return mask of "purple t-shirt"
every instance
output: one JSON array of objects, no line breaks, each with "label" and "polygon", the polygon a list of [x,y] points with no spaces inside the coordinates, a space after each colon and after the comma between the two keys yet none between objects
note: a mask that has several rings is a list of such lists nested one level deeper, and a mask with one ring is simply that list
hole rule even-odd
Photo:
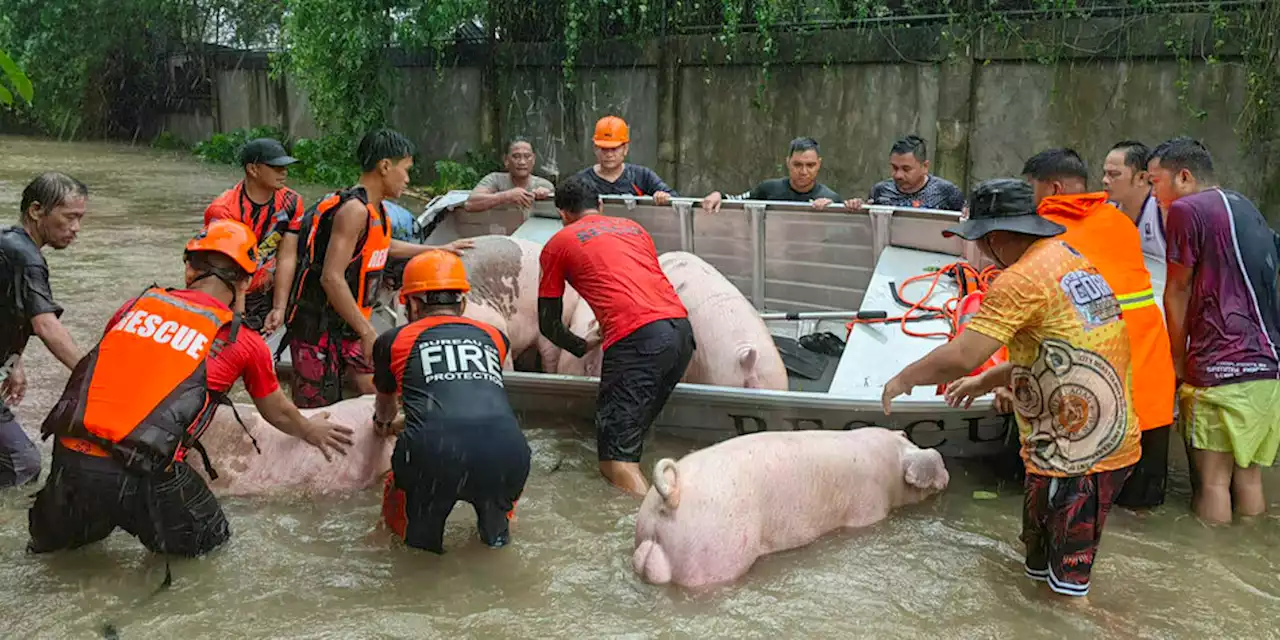
[{"label": "purple t-shirt", "polygon": [[1280,377],[1280,359],[1275,348],[1280,339],[1280,299],[1277,295],[1277,250],[1271,229],[1255,206],[1239,194],[1229,190],[1211,189],[1175,200],[1168,213],[1166,227],[1168,261],[1193,269],[1192,290],[1187,319],[1188,337],[1186,383],[1199,387]]}]

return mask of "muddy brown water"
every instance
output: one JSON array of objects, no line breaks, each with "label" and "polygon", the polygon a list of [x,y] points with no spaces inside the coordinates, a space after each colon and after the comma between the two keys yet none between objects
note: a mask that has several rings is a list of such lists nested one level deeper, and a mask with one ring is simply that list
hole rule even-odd
[{"label": "muddy brown water", "polygon": [[[764,558],[740,582],[699,594],[641,583],[629,564],[638,502],[606,488],[595,472],[594,437],[589,424],[525,424],[535,460],[509,548],[486,549],[474,536],[474,512],[461,503],[448,523],[445,557],[407,550],[379,526],[379,489],[338,497],[289,495],[223,500],[235,534],[229,544],[203,559],[174,561],[174,587],[146,604],[136,605],[163,577],[163,563],[122,532],[82,550],[45,556],[26,554],[26,512],[34,487],[0,491],[0,635],[16,638],[92,637],[106,619],[120,625],[120,638],[331,637],[335,638],[502,637],[704,637],[1055,638],[1065,637],[1280,638],[1280,483],[1275,472],[1266,474],[1272,513],[1252,522],[1216,529],[1203,527],[1188,513],[1188,484],[1180,446],[1176,446],[1172,495],[1165,506],[1142,516],[1118,509],[1111,514],[1094,577],[1091,612],[1053,605],[1022,575],[1019,487],[999,483],[972,464],[951,463],[952,485],[944,494],[865,530],[833,534],[806,548]],[[117,145],[0,137],[0,217],[16,221],[20,189],[37,172],[54,168],[77,176],[93,190],[80,238],[66,251],[48,252],[55,296],[67,309],[64,321],[81,347],[91,345],[118,304],[148,284],[180,285],[182,244],[199,226],[204,205],[238,178],[236,169],[206,165],[183,155]],[[35,338],[26,352],[31,387],[17,414],[32,434],[66,382],[67,373]],[[686,443],[658,438],[647,446],[645,467],[662,455],[681,455],[691,449]],[[975,500],[974,490],[995,491],[996,500]],[[301,187],[311,201],[324,189]]]}]

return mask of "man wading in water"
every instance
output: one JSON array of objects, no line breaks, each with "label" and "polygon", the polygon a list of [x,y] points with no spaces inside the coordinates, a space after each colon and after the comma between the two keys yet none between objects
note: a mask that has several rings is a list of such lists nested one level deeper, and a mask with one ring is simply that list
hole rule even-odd
[{"label": "man wading in water", "polygon": [[[588,180],[576,175],[558,188],[555,201],[565,226],[546,243],[540,256],[539,315],[541,333],[556,345],[578,358],[600,345],[604,348],[595,421],[600,472],[615,486],[643,497],[648,485],[639,467],[644,437],[683,375],[694,352],[694,338],[686,310],[659,265],[653,240],[639,224],[631,220],[600,215],[598,195]],[[562,299],[567,281],[596,314],[602,336],[590,336],[588,341],[572,333],[562,324]]]},{"label": "man wading in water", "polygon": [[[977,242],[985,255],[1004,270],[989,287],[978,313],[956,338],[905,368],[886,384],[881,398],[886,415],[894,398],[918,386],[951,383],[945,395],[951,406],[965,405],[999,386],[1012,385],[1026,473],[1022,539],[1026,546],[1025,569],[1028,577],[1045,582],[1056,595],[1085,602],[1102,530],[1112,503],[1140,456],[1138,424],[1130,392],[1131,371],[1128,336],[1119,303],[1104,278],[1085,257],[1057,237],[1066,229],[1037,215],[1032,187],[1021,180],[1001,179],[980,183],[971,196],[969,219],[943,233]],[[964,377],[996,353],[1002,344],[1008,347],[1009,361],[975,376]]]},{"label": "man wading in water", "polygon": [[31,335],[38,335],[51,353],[69,369],[74,369],[83,355],[59,319],[64,309],[53,300],[49,279],[49,269],[40,249],[46,245],[58,250],[65,249],[76,239],[86,207],[87,187],[70,176],[51,172],[38,176],[22,190],[20,224],[0,230],[0,488],[34,482],[40,475],[40,452],[27,436],[10,409],[23,401],[27,385],[22,355]]},{"label": "man wading in water", "polygon": [[[378,334],[370,320],[388,258],[409,258],[433,248],[392,239],[390,223],[382,206],[383,200],[399,197],[408,184],[415,148],[408,139],[393,130],[381,129],[365,135],[356,152],[363,172],[357,185],[331,195],[306,212],[300,225],[299,266],[293,287],[293,309],[286,314],[287,340],[295,374],[293,398],[298,407],[313,408],[340,402],[344,385],[362,395],[374,393],[371,364],[374,344]],[[458,253],[474,245],[474,240],[456,240],[442,248]]]},{"label": "man wading in water", "polygon": [[410,546],[442,554],[445,522],[458,500],[470,502],[476,510],[481,540],[493,548],[504,546],[509,540],[509,521],[529,473],[531,452],[508,401],[503,382],[502,362],[510,345],[507,337],[492,326],[462,316],[470,287],[462,261],[453,253],[431,250],[413,258],[405,268],[401,299],[407,307],[410,323],[381,334],[374,346],[374,383],[378,390],[373,423],[382,435],[390,432],[398,409],[395,396],[402,395],[405,414],[404,431],[399,434],[391,461],[393,472],[384,485],[383,515],[390,528]]},{"label": "man wading in water", "polygon": [[184,257],[186,290],[150,288],[115,312],[100,343],[76,366],[62,396],[41,427],[45,437],[56,436],[51,474],[29,511],[29,552],[40,553],[77,548],[104,539],[118,527],[135,536],[151,551],[191,557],[207,553],[230,539],[229,525],[214,495],[184,459],[192,447],[198,449],[212,477],[210,463],[198,442],[233,383],[241,377],[263,419],[282,432],[308,442],[330,459],[351,445],[351,429],[328,422],[326,414],[305,419],[279,389],[266,343],[258,333],[240,325],[239,314],[232,311],[257,268],[256,237],[246,225],[228,220],[216,220],[187,244]]},{"label": "man wading in water", "polygon": [[249,141],[240,152],[240,161],[244,171],[244,179],[212,202],[204,213],[204,225],[218,219],[234,220],[249,226],[257,236],[260,267],[243,302],[245,326],[269,334],[281,326],[296,265],[298,231],[304,209],[301,196],[285,186],[289,166],[297,161],[288,155],[278,141],[268,138]]}]

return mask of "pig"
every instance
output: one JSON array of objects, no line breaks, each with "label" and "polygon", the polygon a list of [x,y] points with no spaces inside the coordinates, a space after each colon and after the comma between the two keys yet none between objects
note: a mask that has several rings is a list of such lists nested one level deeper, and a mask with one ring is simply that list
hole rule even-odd
[{"label": "pig", "polygon": [[682,381],[701,384],[777,390],[788,390],[788,380],[785,366],[768,329],[755,308],[736,287],[713,267],[697,256],[686,252],[668,252],[659,257],[660,265],[688,312],[697,347]]},{"label": "pig", "polygon": [[[509,355],[504,362],[504,370],[514,370],[516,361],[530,349],[535,349],[541,360],[543,373],[555,373],[560,359],[560,349],[542,335],[539,327],[537,298],[540,275],[540,245],[527,240],[498,235],[474,237],[475,247],[463,252],[462,259],[471,287],[464,316],[490,325],[505,333],[510,343]],[[568,324],[578,303],[578,293],[567,288],[563,300],[564,311],[562,321]]]},{"label": "pig", "polygon": [[[602,350],[598,347],[579,358],[561,349],[556,372],[565,375],[571,375],[599,377],[602,363]],[[571,332],[585,340],[600,336],[600,328],[592,310],[585,300],[580,299],[573,312],[570,322],[566,325]]]},{"label": "pig", "polygon": [[946,488],[950,478],[938,451],[918,448],[903,432],[876,427],[866,427],[848,431],[760,432],[731,439],[688,455],[676,462],[667,457],[654,464],[653,481],[636,517],[633,569],[646,582],[696,588],[733,581],[746,573],[759,556],[803,546],[836,529],[865,527],[886,518],[894,508],[919,502]]},{"label": "pig", "polygon": [[[215,480],[209,478],[197,453],[188,453],[187,462],[203,476],[215,494],[233,496],[257,495],[285,489],[302,490],[312,493],[339,493],[356,491],[379,485],[390,468],[390,461],[396,438],[375,435],[372,420],[375,395],[371,394],[346,400],[324,408],[300,410],[305,417],[327,412],[330,421],[352,429],[354,443],[343,456],[335,454],[332,462],[326,461],[321,451],[302,440],[282,433],[262,419],[252,405],[236,404],[236,411],[244,421],[245,428],[237,422],[230,407],[221,406],[201,440],[219,477]],[[262,451],[259,455],[245,430],[246,426]]]}]

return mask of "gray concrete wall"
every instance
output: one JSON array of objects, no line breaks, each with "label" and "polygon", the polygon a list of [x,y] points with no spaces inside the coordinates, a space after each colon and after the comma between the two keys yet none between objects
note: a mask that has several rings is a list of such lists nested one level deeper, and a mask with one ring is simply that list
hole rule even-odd
[{"label": "gray concrete wall", "polygon": [[[427,162],[493,146],[512,135],[530,136],[539,155],[539,172],[564,177],[594,162],[590,140],[595,119],[611,113],[623,116],[633,128],[630,161],[653,167],[684,195],[701,195],[713,189],[742,192],[760,180],[781,176],[787,141],[806,134],[819,140],[824,158],[821,180],[846,197],[865,196],[873,183],[887,177],[887,153],[894,139],[913,132],[928,140],[934,172],[967,187],[982,179],[1016,174],[1026,157],[1048,146],[1068,145],[1082,153],[1094,167],[1094,186],[1105,150],[1120,138],[1137,138],[1152,144],[1182,133],[1201,138],[1214,153],[1223,183],[1253,197],[1274,221],[1280,222],[1280,189],[1271,188],[1273,202],[1262,198],[1268,184],[1280,182],[1280,164],[1247,149],[1234,130],[1245,101],[1248,74],[1230,36],[1209,64],[1206,16],[1162,16],[1111,25],[1106,19],[1027,25],[1019,39],[987,32],[953,51],[935,28],[897,28],[876,32],[799,34],[778,39],[778,54],[764,79],[757,45],[744,35],[740,51],[731,56],[713,38],[681,37],[646,43],[607,43],[580,53],[572,88],[562,78],[559,49],[540,45],[500,45],[491,58],[472,59],[438,70],[430,62],[399,60],[389,121],[416,139]],[[262,124],[284,125],[293,136],[315,135],[304,94],[287,78],[282,92],[262,68],[244,68],[217,73],[216,127],[223,130]],[[1041,30],[1073,44],[1048,62],[1020,44]],[[1173,25],[1198,43],[1186,62],[1180,62],[1163,46]],[[204,133],[207,123],[174,118],[171,127],[182,137]],[[1280,131],[1269,146],[1280,150]]]}]

